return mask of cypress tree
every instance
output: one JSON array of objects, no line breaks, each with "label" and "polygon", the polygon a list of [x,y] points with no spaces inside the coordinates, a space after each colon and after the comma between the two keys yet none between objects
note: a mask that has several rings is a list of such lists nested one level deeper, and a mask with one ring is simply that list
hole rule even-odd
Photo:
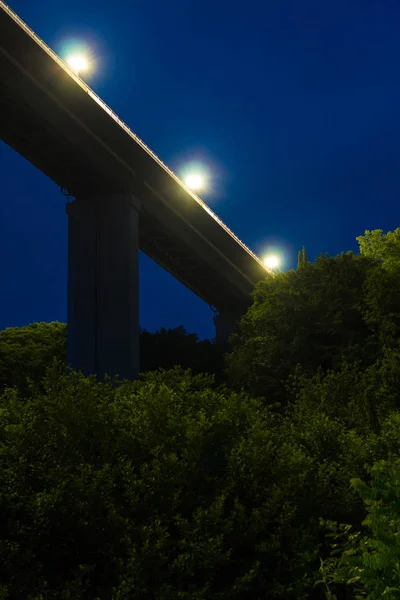
[{"label": "cypress tree", "polygon": [[298,257],[297,270],[301,269],[302,268],[308,263],[306,251],[304,245],[301,250],[298,253]]}]

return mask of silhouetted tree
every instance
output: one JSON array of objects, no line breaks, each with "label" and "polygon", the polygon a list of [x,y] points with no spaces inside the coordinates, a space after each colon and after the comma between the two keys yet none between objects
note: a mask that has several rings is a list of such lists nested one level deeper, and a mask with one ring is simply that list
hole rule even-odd
[{"label": "silhouetted tree", "polygon": [[[21,390],[27,391],[28,381],[39,383],[42,379],[49,365],[54,361],[66,365],[67,325],[55,322],[53,323],[34,323],[25,327],[9,328],[0,332],[0,390],[7,386],[16,386]],[[199,340],[197,334],[187,333],[183,326],[172,329],[162,329],[153,333],[143,330],[140,333],[141,373],[161,368],[168,369],[179,365],[185,368],[191,368],[195,373],[206,372],[221,376],[223,365],[223,350],[210,340]]]},{"label": "silhouetted tree", "polygon": [[298,256],[297,269],[298,270],[302,268],[308,263],[307,258],[305,247],[303,246],[301,250],[298,252]]},{"label": "silhouetted tree", "polygon": [[199,340],[197,334],[187,332],[184,327],[180,326],[174,329],[167,329],[163,328],[153,334],[146,330],[142,330],[140,336],[141,371],[145,372],[155,370],[159,368],[169,369],[175,366],[181,366],[185,368],[191,368],[195,373],[205,372],[220,375],[222,371],[223,361],[223,354],[221,349],[213,342],[209,340]]}]

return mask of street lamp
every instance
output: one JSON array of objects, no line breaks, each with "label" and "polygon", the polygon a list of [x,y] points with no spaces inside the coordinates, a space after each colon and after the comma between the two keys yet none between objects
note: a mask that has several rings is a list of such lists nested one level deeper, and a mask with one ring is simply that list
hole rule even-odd
[{"label": "street lamp", "polygon": [[81,54],[76,54],[69,56],[66,61],[69,65],[75,72],[78,76],[80,72],[82,72],[87,71],[89,67],[89,62],[85,56]]},{"label": "street lamp", "polygon": [[275,254],[269,254],[271,255],[267,255],[264,259],[264,263],[267,268],[271,270],[275,270],[278,269],[281,263],[281,260],[279,256]]},{"label": "street lamp", "polygon": [[185,176],[184,180],[185,184],[190,190],[194,191],[198,191],[204,188],[205,184],[205,180],[203,176],[199,173],[190,173]]}]

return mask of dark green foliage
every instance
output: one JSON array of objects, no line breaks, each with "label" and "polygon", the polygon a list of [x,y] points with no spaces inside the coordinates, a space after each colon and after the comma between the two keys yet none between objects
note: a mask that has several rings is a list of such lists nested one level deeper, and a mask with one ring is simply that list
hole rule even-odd
[{"label": "dark green foliage", "polygon": [[382,230],[366,231],[365,235],[357,238],[360,246],[361,255],[374,260],[376,264],[369,274],[368,280],[364,289],[366,309],[365,316],[368,325],[374,333],[381,346],[395,346],[400,336],[400,228],[383,235]]},{"label": "dark green foliage", "polygon": [[10,389],[1,397],[0,430],[1,565],[0,581],[6,598],[160,598],[263,598],[300,598],[308,586],[307,567],[315,560],[307,499],[310,474],[315,471],[311,454],[283,437],[278,420],[258,402],[224,390],[212,391],[212,379],[178,371],[146,375],[143,382],[125,384],[117,388],[75,375],[68,376],[52,371],[44,382],[44,390],[27,401]]},{"label": "dark green foliage", "polygon": [[364,529],[358,532],[350,525],[339,525],[335,522],[322,522],[330,532],[327,536],[332,538],[334,550],[330,559],[321,562],[321,583],[326,587],[326,598],[337,599],[336,591],[342,589],[344,584],[355,599],[376,600],[380,598],[396,599],[400,598],[400,546],[398,540],[400,529],[400,458],[378,461],[368,470],[372,481],[368,484],[360,479],[353,479],[351,484],[363,500],[367,515],[362,524]]},{"label": "dark green foliage", "polygon": [[10,389],[1,397],[0,428],[0,561],[5,566],[0,575],[0,582],[11,598],[91,598],[171,598],[287,599],[308,598],[318,571],[317,553],[325,545],[319,518],[342,520],[349,516],[359,525],[363,519],[362,504],[349,485],[350,478],[363,476],[363,465],[377,454],[374,434],[362,435],[343,426],[342,421],[317,410],[306,410],[302,400],[284,416],[243,395],[216,388],[211,378],[177,370],[147,374],[142,381],[114,386],[75,375],[67,376],[53,369],[43,383],[43,392],[36,391],[28,401]]},{"label": "dark green foliage", "polygon": [[298,252],[298,256],[297,269],[298,270],[302,268],[307,264],[308,264],[306,251],[304,245],[301,250]]},{"label": "dark green foliage", "polygon": [[390,413],[400,408],[400,351],[398,347],[393,349],[384,349],[381,356],[370,366],[364,367],[361,362],[350,364],[344,362],[339,369],[325,373],[321,371],[313,376],[298,375],[293,378],[291,388],[292,393],[298,397],[293,407],[305,417],[307,411],[313,414],[317,411],[332,418],[337,418],[347,427],[361,432],[380,431],[382,423]]},{"label": "dark green foliage", "polygon": [[[0,398],[0,600],[87,599],[226,600],[399,598],[400,594],[399,556],[400,502],[400,229],[386,235],[377,229],[359,238],[361,256],[347,253],[309,263],[304,252],[298,270],[268,275],[255,289],[253,305],[243,319],[233,352],[227,359],[228,390],[212,377],[177,369],[145,373],[139,382],[116,384],[64,373],[65,327],[56,323],[0,333],[0,386],[13,385]],[[150,334],[144,331],[141,339],[144,370],[177,364],[218,373],[218,349],[181,328]],[[52,360],[61,361],[41,377]]]},{"label": "dark green foliage", "polygon": [[145,372],[155,370],[159,368],[169,369],[177,365],[181,366],[185,369],[190,368],[196,373],[205,372],[215,374],[221,374],[223,365],[223,357],[222,352],[218,345],[208,340],[199,341],[198,335],[188,333],[182,326],[174,329],[164,329],[151,333],[146,330],[142,330],[140,336],[140,349],[141,371]]},{"label": "dark green foliage", "polygon": [[28,391],[28,380],[39,383],[43,378],[49,365],[55,360],[65,364],[66,358],[66,325],[58,322],[52,323],[34,323],[25,327],[17,328],[10,328],[0,331],[0,391],[6,386],[12,387],[16,386],[22,391]]},{"label": "dark green foliage", "polygon": [[365,256],[370,256],[380,261],[386,270],[395,270],[399,268],[400,262],[400,228],[397,228],[395,231],[384,234],[382,229],[372,230],[367,230],[364,235],[356,238],[359,244],[361,254]]},{"label": "dark green foliage", "polygon": [[364,318],[365,297],[363,289],[370,273],[376,264],[374,259],[346,253],[334,258],[325,256],[318,258],[315,264],[306,264],[300,270],[270,275],[256,286],[254,293],[254,303],[242,320],[240,334],[234,339],[234,349],[228,360],[228,378],[234,384],[247,389],[258,395],[285,400],[285,382],[299,363],[304,373],[315,374],[321,367],[324,371],[339,368],[344,358],[353,361],[359,359],[365,364],[373,363],[377,343]]},{"label": "dark green foliage", "polygon": [[[66,360],[67,328],[65,324],[55,322],[53,323],[35,323],[21,328],[9,328],[0,332],[0,390],[7,386],[12,387],[16,386],[19,390],[26,393],[29,387],[29,381],[38,384],[43,378],[49,365],[54,361],[65,365]],[[169,369],[175,366],[192,369],[195,373],[208,372],[220,377],[222,372],[223,362],[222,350],[216,344],[209,340],[199,341],[198,335],[187,333],[183,327],[178,327],[174,329],[164,329],[151,333],[145,330],[140,331],[141,372],[145,372],[155,370],[160,368]]]}]

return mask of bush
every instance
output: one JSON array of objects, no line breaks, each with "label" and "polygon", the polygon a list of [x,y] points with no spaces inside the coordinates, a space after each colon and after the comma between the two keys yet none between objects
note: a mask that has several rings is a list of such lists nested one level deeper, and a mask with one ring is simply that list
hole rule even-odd
[{"label": "bush", "polygon": [[51,323],[35,323],[19,328],[10,328],[0,331],[0,391],[6,387],[16,387],[23,393],[27,392],[30,382],[39,382],[43,379],[50,364],[55,360],[61,363],[66,364],[66,350],[67,334],[66,325],[58,322]]},{"label": "bush", "polygon": [[142,382],[126,383],[118,387],[74,374],[68,376],[53,370],[44,382],[44,390],[26,400],[15,390],[7,390],[1,398],[0,428],[1,570],[0,583],[10,598],[162,598],[226,598],[269,597],[301,598],[305,568],[316,555],[309,551],[309,534],[306,528],[296,530],[297,500],[305,495],[304,486],[311,460],[302,450],[282,438],[275,416],[256,401],[222,389],[214,389],[212,379],[177,370],[146,375]]},{"label": "bush", "polygon": [[332,557],[321,564],[321,582],[326,590],[326,598],[336,599],[336,590],[344,586],[352,589],[354,598],[373,600],[384,597],[392,600],[400,598],[400,547],[399,543],[400,523],[400,458],[391,459],[378,461],[368,470],[372,481],[368,484],[359,479],[352,479],[352,486],[364,501],[367,515],[362,524],[364,529],[356,532],[351,525],[339,525],[335,522],[329,522],[325,525],[331,530],[330,537],[334,539]]},{"label": "bush", "polygon": [[[53,321],[53,323],[34,323],[25,327],[15,328],[10,328],[0,331],[0,391],[7,387],[16,387],[24,394],[28,392],[32,383],[39,385],[45,375],[47,369],[54,361],[60,364],[66,364],[67,336],[67,325]],[[140,366],[143,373],[161,368],[168,369],[178,366],[185,368],[191,368],[195,373],[208,372],[220,378],[223,366],[223,356],[222,349],[216,344],[209,340],[199,340],[197,335],[188,333],[182,326],[174,329],[162,329],[153,333],[144,330],[140,331]]]},{"label": "bush", "polygon": [[287,396],[286,384],[288,377],[294,373],[297,365],[301,365],[303,374],[314,375],[320,368],[324,371],[340,368],[343,360],[347,358],[352,361],[360,360],[365,364],[372,364],[376,358],[377,343],[364,318],[364,285],[376,263],[374,258],[354,256],[351,252],[334,258],[320,257],[315,264],[305,264],[301,270],[269,275],[255,287],[253,304],[241,321],[240,333],[233,338],[234,346],[232,354],[227,358],[227,373],[229,381],[238,388],[243,387],[253,394],[284,401]]}]

